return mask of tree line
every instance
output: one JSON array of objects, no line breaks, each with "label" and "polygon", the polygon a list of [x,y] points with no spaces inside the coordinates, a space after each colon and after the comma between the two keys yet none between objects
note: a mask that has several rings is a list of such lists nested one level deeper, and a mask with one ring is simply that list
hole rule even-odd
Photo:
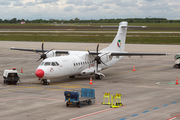
[{"label": "tree line", "polygon": [[41,19],[30,20],[26,19],[27,20],[23,19],[11,18],[13,19],[0,19],[0,24],[7,23],[15,24],[23,22],[28,23],[59,23],[57,24],[66,23],[118,23],[122,21],[126,21],[130,23],[180,23],[180,20],[168,20],[165,18],[129,18],[123,19],[119,18],[115,19],[105,19],[93,20],[95,19],[87,20],[81,20],[78,18],[67,20],[50,19],[49,20]]}]

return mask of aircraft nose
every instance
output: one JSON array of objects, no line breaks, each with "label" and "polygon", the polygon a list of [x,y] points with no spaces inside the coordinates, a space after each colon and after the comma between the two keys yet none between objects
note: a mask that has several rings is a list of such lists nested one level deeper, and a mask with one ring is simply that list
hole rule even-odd
[{"label": "aircraft nose", "polygon": [[35,74],[37,74],[35,75],[39,78],[42,78],[44,75],[44,71],[41,69],[37,69]]}]

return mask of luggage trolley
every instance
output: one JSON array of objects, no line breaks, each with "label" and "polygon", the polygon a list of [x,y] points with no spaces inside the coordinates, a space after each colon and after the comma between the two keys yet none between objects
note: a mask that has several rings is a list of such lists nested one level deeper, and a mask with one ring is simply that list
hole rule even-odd
[{"label": "luggage trolley", "polygon": [[67,101],[66,104],[67,107],[69,107],[69,105],[78,105],[79,109],[82,105],[90,105],[95,103],[95,90],[93,89],[82,88],[81,91],[81,97],[78,96],[80,96],[79,93],[80,92],[70,91],[64,91],[65,101]]}]

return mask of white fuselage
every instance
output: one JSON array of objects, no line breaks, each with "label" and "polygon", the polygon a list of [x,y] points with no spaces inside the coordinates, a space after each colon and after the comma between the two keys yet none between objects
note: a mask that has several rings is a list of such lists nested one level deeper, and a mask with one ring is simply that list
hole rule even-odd
[{"label": "white fuselage", "polygon": [[[72,76],[85,75],[89,75],[93,74],[96,68],[96,66],[95,68],[96,62],[92,61],[94,60],[94,56],[88,54],[88,52],[84,51],[71,51],[69,55],[65,56],[51,57],[44,60],[39,66],[36,71],[36,76],[42,79],[50,79],[57,78],[65,76]],[[103,64],[99,64],[98,67],[98,71],[103,70],[113,65],[118,61],[123,58],[123,56],[119,57],[114,56],[112,57],[107,53],[101,57],[101,60],[108,66],[106,66]],[[38,70],[40,69],[45,72],[39,77],[37,74],[37,70]]]}]

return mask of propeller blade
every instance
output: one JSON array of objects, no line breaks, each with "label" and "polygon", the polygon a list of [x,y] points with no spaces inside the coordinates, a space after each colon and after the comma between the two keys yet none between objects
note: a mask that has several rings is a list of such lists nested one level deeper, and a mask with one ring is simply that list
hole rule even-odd
[{"label": "propeller blade", "polygon": [[44,40],[42,43],[42,52],[44,55]]},{"label": "propeller blade", "polygon": [[93,54],[92,55],[88,49],[87,48],[88,53],[93,56],[95,57]]},{"label": "propeller blade", "polygon": [[96,56],[95,56],[92,54],[90,52],[87,48],[87,50],[90,55],[94,56],[94,58],[93,63],[95,60],[95,65],[96,63],[95,67],[96,67],[94,71],[95,72],[94,75],[97,71],[98,73],[98,64],[99,64],[103,63],[106,67],[107,66],[101,59],[101,57],[107,54],[108,53],[106,53],[101,56],[100,57],[98,52],[99,50],[99,42],[96,49]]},{"label": "propeller blade", "polygon": [[104,64],[106,66],[107,66],[101,59],[100,62]]},{"label": "propeller blade", "polygon": [[54,48],[48,51],[47,52],[46,54],[53,50],[54,50]]},{"label": "propeller blade", "polygon": [[98,57],[98,53],[99,43],[98,43],[96,51],[97,53],[97,55]]},{"label": "propeller blade", "polygon": [[37,60],[37,62],[42,59],[43,58],[41,58]]},{"label": "propeller blade", "polygon": [[35,52],[39,54],[40,56],[40,57],[37,61],[37,62],[42,59],[43,59],[43,60],[47,58],[46,54],[52,50],[48,51],[45,55],[44,52],[45,54],[44,49],[44,40],[42,43],[42,54],[39,53],[34,49],[33,48],[34,52]]},{"label": "propeller blade", "polygon": [[96,72],[98,72],[98,64],[96,60]]},{"label": "propeller blade", "polygon": [[88,52],[90,55],[90,51],[87,49],[86,49]]},{"label": "propeller blade", "polygon": [[34,52],[35,52],[40,55],[42,55],[36,51],[35,50],[33,47]]}]

